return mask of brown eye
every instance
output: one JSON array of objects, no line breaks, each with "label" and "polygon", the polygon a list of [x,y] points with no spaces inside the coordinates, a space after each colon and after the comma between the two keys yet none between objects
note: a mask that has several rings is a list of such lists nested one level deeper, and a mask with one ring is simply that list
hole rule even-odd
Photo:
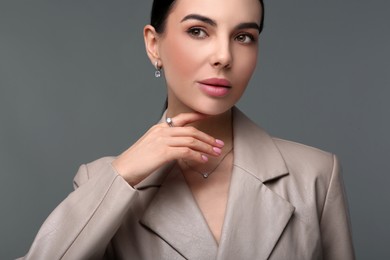
[{"label": "brown eye", "polygon": [[195,38],[199,38],[202,39],[207,37],[208,36],[206,32],[205,33],[204,29],[196,27],[194,27],[187,30],[187,33],[191,35],[191,36]]},{"label": "brown eye", "polygon": [[254,37],[252,35],[248,34],[241,34],[239,35],[234,39],[242,43],[250,43],[255,41]]}]

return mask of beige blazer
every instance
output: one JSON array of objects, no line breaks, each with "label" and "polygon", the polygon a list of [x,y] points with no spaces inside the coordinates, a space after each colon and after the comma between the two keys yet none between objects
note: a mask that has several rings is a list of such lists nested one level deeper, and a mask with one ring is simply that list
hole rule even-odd
[{"label": "beige blazer", "polygon": [[189,189],[176,165],[172,163],[155,172],[134,188],[128,185],[115,171],[111,165],[112,158],[103,158],[89,164],[81,166],[74,180],[75,190],[55,209],[42,226],[25,258],[30,259],[179,259],[233,259],[319,259],[346,260],[354,258],[347,205],[337,158],[333,155],[311,147],[271,137],[237,109],[234,109],[234,165],[226,212],[220,244],[216,243]]}]

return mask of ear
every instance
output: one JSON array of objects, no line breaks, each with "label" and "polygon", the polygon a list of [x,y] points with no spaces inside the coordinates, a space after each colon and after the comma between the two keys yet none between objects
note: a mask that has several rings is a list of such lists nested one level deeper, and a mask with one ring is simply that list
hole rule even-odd
[{"label": "ear", "polygon": [[146,51],[148,56],[150,60],[154,66],[155,62],[160,60],[158,45],[159,41],[159,36],[154,27],[150,25],[146,25],[143,32],[144,34],[144,39]]}]

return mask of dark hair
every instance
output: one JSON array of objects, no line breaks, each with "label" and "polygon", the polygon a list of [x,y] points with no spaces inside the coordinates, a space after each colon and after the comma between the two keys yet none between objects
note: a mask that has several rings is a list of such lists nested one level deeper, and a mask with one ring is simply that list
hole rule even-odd
[{"label": "dark hair", "polygon": [[155,28],[156,32],[162,34],[160,33],[164,32],[166,19],[175,2],[175,0],[154,0],[153,3],[151,13],[151,19],[150,24]]},{"label": "dark hair", "polygon": [[[153,3],[151,13],[151,19],[150,24],[155,28],[156,32],[160,34],[164,32],[165,28],[166,20],[168,16],[176,1],[177,0],[154,0]],[[260,24],[260,29],[259,33],[262,31],[264,22],[264,5],[263,0],[259,0],[262,10],[262,14]],[[166,98],[163,110],[164,111],[167,109],[168,105],[168,99]]]},{"label": "dark hair", "polygon": [[[151,19],[150,24],[155,28],[156,32],[160,34],[164,32],[166,20],[168,16],[169,13],[173,7],[176,1],[177,0],[154,0],[153,3],[151,13]],[[262,10],[262,15],[260,23],[260,32],[262,31],[264,22],[264,5],[263,0],[259,0]]]}]

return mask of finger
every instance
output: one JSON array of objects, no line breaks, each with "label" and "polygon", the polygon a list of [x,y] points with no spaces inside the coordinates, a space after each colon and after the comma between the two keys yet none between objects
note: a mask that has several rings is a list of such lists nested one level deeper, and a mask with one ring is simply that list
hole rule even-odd
[{"label": "finger", "polygon": [[175,138],[171,139],[169,144],[167,144],[171,147],[185,147],[190,148],[190,149],[207,155],[216,156],[214,157],[221,155],[222,151],[222,149],[206,143],[195,138],[191,137],[182,137],[178,138]]},{"label": "finger", "polygon": [[216,147],[222,148],[224,145],[223,141],[217,139],[199,130],[194,127],[190,126],[191,127],[178,127],[169,129],[170,131],[170,135],[173,137],[191,137],[198,140],[210,145]]},{"label": "finger", "polygon": [[172,125],[175,127],[182,127],[184,126],[200,120],[204,119],[208,117],[208,115],[203,114],[194,112],[192,113],[182,113],[172,118],[171,117],[172,123]]},{"label": "finger", "polygon": [[187,147],[175,147],[170,150],[170,154],[172,157],[173,158],[178,159],[182,159],[195,162],[204,163],[208,161],[208,157],[205,155],[197,151],[195,151]]}]

